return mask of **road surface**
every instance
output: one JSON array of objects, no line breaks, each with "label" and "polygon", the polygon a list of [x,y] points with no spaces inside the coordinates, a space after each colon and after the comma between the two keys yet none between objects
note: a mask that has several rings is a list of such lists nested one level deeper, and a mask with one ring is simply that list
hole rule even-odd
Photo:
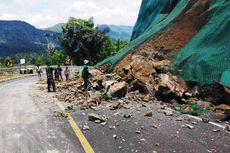
[{"label": "road surface", "polygon": [[[96,153],[130,153],[134,152],[145,153],[152,153],[156,152],[161,153],[209,153],[207,152],[229,153],[230,149],[230,134],[226,131],[210,124],[201,122],[184,116],[179,114],[172,116],[166,116],[158,112],[159,107],[149,104],[144,107],[140,103],[127,109],[112,110],[106,109],[102,106],[98,108],[98,111],[88,110],[81,110],[75,105],[76,111],[70,114],[79,127],[86,125],[89,126],[89,130],[83,132],[91,146]],[[84,151],[79,139],[76,135],[66,118],[62,117],[56,118],[52,112],[60,110],[55,100],[52,100],[53,93],[48,93],[45,91],[39,91],[34,88],[36,85],[36,77],[30,77],[7,82],[0,84],[0,153],[83,153]],[[105,125],[93,123],[88,121],[88,113],[92,112],[107,116],[108,120]],[[153,116],[148,118],[143,115],[146,110],[152,110]],[[127,120],[122,116],[127,112],[133,116]],[[186,125],[187,123],[195,127],[190,130]],[[183,121],[175,121],[179,117],[185,118]]]},{"label": "road surface", "polygon": [[33,96],[34,92],[33,86],[35,86],[36,82],[36,77],[31,77],[9,82],[7,82],[0,84],[0,148],[0,153],[66,153],[83,153],[82,147],[74,135],[74,133],[65,118],[55,118],[51,113],[50,109],[57,109],[56,106],[49,103],[41,103]]}]

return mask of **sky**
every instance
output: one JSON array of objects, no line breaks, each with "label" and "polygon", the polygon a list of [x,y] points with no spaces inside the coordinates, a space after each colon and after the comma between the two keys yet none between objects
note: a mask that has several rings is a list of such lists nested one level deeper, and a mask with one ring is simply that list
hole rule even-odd
[{"label": "sky", "polygon": [[39,28],[44,28],[52,26],[58,23],[66,22],[70,16],[78,18],[89,19],[92,15],[96,24],[104,24],[127,25],[134,25],[137,18],[140,6],[142,0],[0,0],[0,20],[20,20],[25,21]]}]

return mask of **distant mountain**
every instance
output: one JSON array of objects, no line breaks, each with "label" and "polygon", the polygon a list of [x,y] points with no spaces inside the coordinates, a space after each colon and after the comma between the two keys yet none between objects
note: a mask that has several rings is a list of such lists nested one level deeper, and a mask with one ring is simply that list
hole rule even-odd
[{"label": "distant mountain", "polygon": [[[116,25],[111,25],[104,24],[96,26],[100,29],[104,29],[109,28],[110,30],[108,34],[107,35],[111,37],[114,40],[121,38],[119,39],[124,40],[126,40],[124,39],[130,40],[132,34],[133,28],[132,26]],[[59,23],[52,27],[47,28],[44,30],[49,30],[54,32],[58,32],[61,33],[62,31],[62,25],[63,27],[64,23]]]},{"label": "distant mountain", "polygon": [[55,34],[56,33],[50,31],[37,29],[37,28],[25,22],[21,21],[10,21],[0,20],[0,56],[13,55],[17,53],[33,52],[37,52],[44,51],[46,47],[47,43],[46,37],[45,37],[47,33],[51,33]]},{"label": "distant mountain", "polygon": [[43,30],[53,31],[54,32],[61,33],[62,31],[62,26],[66,23],[59,23],[57,24],[52,27],[46,28]]},{"label": "distant mountain", "polygon": [[133,28],[132,26],[116,25],[111,25],[101,24],[103,25],[98,25],[99,28],[109,28],[110,30],[108,34],[107,35],[111,37],[114,40],[118,39],[125,40],[125,39],[130,40],[132,34]]}]

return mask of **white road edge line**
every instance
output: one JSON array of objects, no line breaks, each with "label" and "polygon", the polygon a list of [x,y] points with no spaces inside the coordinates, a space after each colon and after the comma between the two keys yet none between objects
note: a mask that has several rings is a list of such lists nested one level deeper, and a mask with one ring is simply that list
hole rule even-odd
[{"label": "white road edge line", "polygon": [[[214,126],[216,126],[220,128],[225,129],[226,126],[224,126],[220,124],[213,122],[207,122],[210,124]],[[201,121],[202,121],[202,118],[201,118],[194,116],[186,114],[186,116],[187,116],[194,119]]]}]

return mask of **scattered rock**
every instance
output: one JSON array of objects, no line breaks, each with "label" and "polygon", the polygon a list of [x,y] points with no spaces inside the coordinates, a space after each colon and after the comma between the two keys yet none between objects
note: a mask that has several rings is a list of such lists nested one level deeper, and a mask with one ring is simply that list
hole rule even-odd
[{"label": "scattered rock", "polygon": [[139,141],[145,142],[147,140],[143,138]]},{"label": "scattered rock", "polygon": [[113,104],[112,104],[110,109],[113,110],[114,110],[118,109],[122,107],[121,103],[117,102]]},{"label": "scattered rock", "polygon": [[163,109],[163,113],[167,116],[173,116],[173,111],[169,109],[165,109],[164,111]]},{"label": "scattered rock", "polygon": [[209,123],[210,120],[206,118],[202,118],[202,121],[205,123]]},{"label": "scattered rock", "polygon": [[186,127],[190,129],[194,129],[194,126],[190,125],[191,124],[186,124]]},{"label": "scattered rock", "polygon": [[140,130],[136,130],[135,132],[136,134],[140,134],[142,132]]},{"label": "scattered rock", "polygon": [[181,105],[180,109],[181,113],[188,114],[190,114],[194,112],[193,108],[192,108],[189,106],[185,105]]},{"label": "scattered rock", "polygon": [[131,118],[132,115],[130,114],[124,114],[123,117],[126,118]]},{"label": "scattered rock", "polygon": [[181,117],[178,117],[178,119],[177,117],[175,121],[183,121],[185,119]]},{"label": "scattered rock", "polygon": [[118,137],[118,136],[114,134],[113,137],[115,139],[119,138]]},{"label": "scattered rock", "polygon": [[83,129],[83,131],[89,130],[90,129],[89,126],[85,125],[84,125],[82,129]]},{"label": "scattered rock", "polygon": [[103,126],[107,124],[107,122],[102,122],[101,125],[103,125]]},{"label": "scattered rock", "polygon": [[225,128],[226,131],[230,131],[230,125],[226,125]]},{"label": "scattered rock", "polygon": [[144,116],[148,117],[152,117],[153,115],[154,114],[150,111],[146,112]]},{"label": "scattered rock", "polygon": [[114,126],[109,126],[109,129],[113,130],[113,129],[117,128]]},{"label": "scattered rock", "polygon": [[107,120],[105,116],[100,115],[93,113],[92,113],[88,115],[89,122],[90,121],[98,122],[98,120],[101,124],[101,122],[105,122]]},{"label": "scattered rock", "polygon": [[198,123],[196,122],[192,122],[193,125],[196,125]]},{"label": "scattered rock", "polygon": [[222,130],[218,129],[214,129],[211,131],[216,132],[220,132]]},{"label": "scattered rock", "polygon": [[214,149],[210,149],[212,150],[208,150],[208,153],[216,153],[218,152]]}]

